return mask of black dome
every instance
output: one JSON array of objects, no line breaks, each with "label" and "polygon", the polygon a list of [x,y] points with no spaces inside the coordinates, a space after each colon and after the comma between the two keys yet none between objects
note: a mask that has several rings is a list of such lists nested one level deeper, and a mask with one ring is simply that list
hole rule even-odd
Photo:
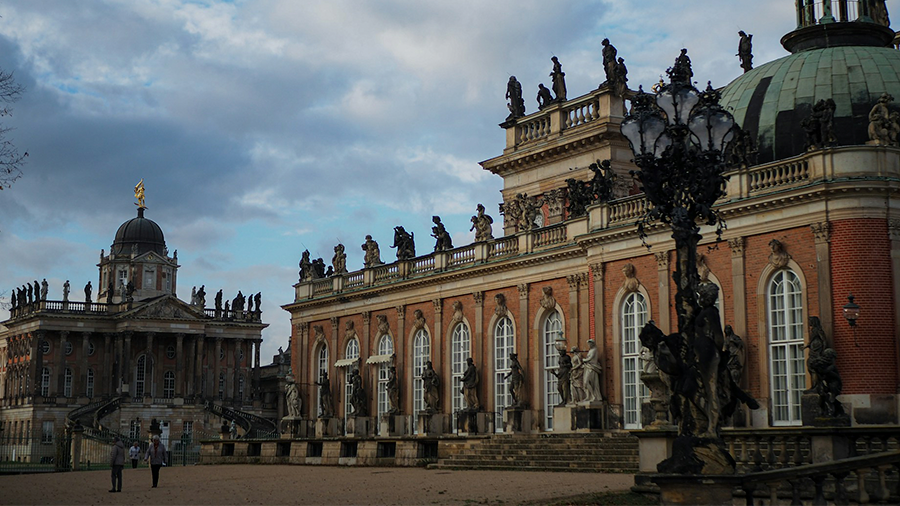
[{"label": "black dome", "polygon": [[135,244],[137,248],[137,255],[141,255],[147,252],[155,252],[162,256],[166,256],[166,247],[163,233],[160,227],[153,221],[144,217],[144,208],[138,208],[138,216],[127,221],[118,228],[111,251],[115,254],[130,254]]}]

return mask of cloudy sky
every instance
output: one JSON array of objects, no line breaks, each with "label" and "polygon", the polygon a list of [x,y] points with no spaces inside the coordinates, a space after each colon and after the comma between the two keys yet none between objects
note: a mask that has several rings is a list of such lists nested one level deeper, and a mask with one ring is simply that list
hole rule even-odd
[{"label": "cloudy sky", "polygon": [[[328,262],[338,240],[347,246],[349,269],[361,268],[361,243],[368,232],[381,244],[383,257],[390,260],[393,226],[402,225],[416,234],[420,254],[430,250],[430,216],[440,214],[458,246],[471,241],[469,218],[481,201],[498,224],[501,180],[480,169],[479,162],[502,154],[506,135],[497,125],[506,118],[505,85],[511,73],[523,83],[527,112],[535,111],[537,83],[549,84],[550,56],[560,57],[571,98],[587,93],[603,81],[600,40],[608,36],[627,62],[631,87],[652,85],[685,46],[693,60],[695,79],[722,86],[741,74],[736,52],[738,29],[753,33],[756,65],[786,55],[778,40],[795,26],[794,0],[451,0],[233,0],[5,0],[0,6],[0,69],[11,71],[28,90],[2,124],[16,128],[9,136],[29,157],[21,181],[0,193],[0,294],[29,281],[46,277],[51,285],[50,298],[59,298],[63,281],[70,278],[74,289],[98,277],[96,265],[101,247],[108,250],[118,226],[135,215],[133,187],[143,177],[149,216],[163,228],[169,249],[179,251],[179,296],[189,299],[191,286],[205,284],[209,293],[263,292],[266,357],[288,342],[290,316],[278,306],[291,302],[300,254],[305,248]],[[887,2],[892,11],[900,0]]]}]

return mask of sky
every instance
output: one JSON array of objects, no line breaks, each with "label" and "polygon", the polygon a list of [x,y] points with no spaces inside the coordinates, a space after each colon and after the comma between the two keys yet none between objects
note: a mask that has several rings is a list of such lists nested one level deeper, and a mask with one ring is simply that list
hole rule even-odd
[{"label": "sky", "polygon": [[[431,216],[440,215],[457,246],[473,241],[469,220],[480,202],[495,219],[495,237],[503,234],[498,208],[502,180],[477,164],[503,153],[506,81],[514,74],[523,85],[527,113],[535,111],[538,82],[550,86],[551,55],[562,63],[570,99],[591,92],[604,80],[600,41],[608,37],[628,66],[630,88],[655,84],[683,47],[688,48],[696,80],[723,86],[740,75],[737,30],[753,34],[755,66],[787,55],[779,38],[795,27],[794,0],[452,0],[232,0],[5,0],[0,6],[0,69],[11,71],[27,91],[1,124],[15,129],[6,136],[29,155],[22,179],[0,193],[0,304],[12,288],[43,277],[50,283],[49,299],[61,299],[61,285],[68,278],[76,295],[88,280],[97,283],[100,249],[108,250],[119,225],[135,215],[133,188],[143,178],[146,190],[146,216],[162,226],[169,251],[179,250],[178,296],[189,301],[191,286],[205,285],[209,295],[221,288],[229,300],[238,291],[263,294],[263,362],[289,341],[291,316],[279,307],[292,302],[302,250],[330,262],[336,242],[345,244],[350,271],[362,268],[361,244],[369,233],[380,243],[383,260],[393,261],[393,227],[400,225],[416,234],[419,255],[431,250]],[[900,7],[900,0],[887,1],[891,13]]]}]

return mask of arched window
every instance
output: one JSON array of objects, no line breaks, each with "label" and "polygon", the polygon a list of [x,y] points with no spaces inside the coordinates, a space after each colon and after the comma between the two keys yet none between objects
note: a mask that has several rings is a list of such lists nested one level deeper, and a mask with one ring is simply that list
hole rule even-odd
[{"label": "arched window", "polygon": [[219,376],[218,389],[218,396],[219,400],[225,400],[226,378],[225,373],[221,372]]},{"label": "arched window", "polygon": [[163,397],[169,399],[174,398],[175,386],[175,373],[172,371],[168,371],[164,374],[163,383]]},{"label": "arched window", "polygon": [[64,397],[72,397],[73,376],[73,372],[71,368],[66,368],[64,372]]},{"label": "arched window", "polygon": [[41,396],[45,397],[49,397],[50,381],[51,376],[50,369],[46,367],[43,367],[41,373]]},{"label": "arched window", "polygon": [[464,395],[460,386],[462,377],[467,366],[466,359],[470,357],[470,331],[466,324],[461,322],[454,327],[451,338],[451,364],[452,376],[451,380],[452,400],[452,410],[454,414],[465,407]]},{"label": "arched window", "polygon": [[547,315],[543,322],[542,335],[542,354],[544,382],[544,390],[543,395],[546,430],[553,430],[553,409],[560,401],[558,390],[558,379],[551,371],[555,372],[558,368],[559,353],[556,348],[556,343],[562,334],[562,323],[559,312],[555,310]]},{"label": "arched window", "polygon": [[[319,381],[321,379],[323,374],[327,373],[328,369],[328,350],[326,345],[322,344],[319,349],[317,356],[316,373],[315,381]],[[320,396],[319,396],[321,389],[317,388],[316,401],[317,416],[321,416],[321,409]]]},{"label": "arched window", "polygon": [[141,355],[138,359],[136,363],[134,393],[134,397],[143,397],[145,392],[145,377],[147,372],[146,355]]},{"label": "arched window", "polygon": [[[512,400],[507,388],[507,383],[504,377],[510,370],[510,365],[509,354],[515,352],[515,339],[512,322],[509,317],[503,317],[498,320],[494,328],[494,369],[495,373],[494,390],[494,411],[502,413],[504,408],[512,404]],[[496,431],[503,431],[502,424],[497,424]]]},{"label": "arched window", "polygon": [[424,386],[421,377],[424,371],[425,363],[430,360],[431,353],[430,346],[430,337],[426,329],[422,328],[417,331],[414,338],[413,347],[413,369],[412,373],[413,391],[413,410],[415,415],[424,409]]},{"label": "arched window", "polygon": [[[382,362],[378,367],[378,400],[377,405],[379,420],[381,415],[386,414],[389,409],[389,405],[387,387],[387,383],[389,376],[390,362]],[[393,341],[390,335],[383,335],[379,343],[378,354],[383,356],[390,355],[394,353]]]},{"label": "arched window", "polygon": [[649,397],[649,392],[646,386],[640,381],[639,376],[642,369],[640,357],[641,345],[639,338],[639,332],[648,320],[648,310],[644,296],[637,291],[626,295],[621,307],[621,335],[623,363],[622,372],[624,421],[626,429],[641,429],[641,419],[640,415],[642,402]]},{"label": "arched window", "polygon": [[[345,383],[344,410],[345,420],[349,417],[352,411],[351,405],[349,401],[352,393],[351,374],[353,371],[358,369],[358,362],[354,362],[353,364],[345,368]],[[345,359],[358,359],[360,355],[360,349],[358,340],[354,338],[347,342],[345,353]]]},{"label": "arched window", "polygon": [[801,396],[806,384],[802,312],[803,308],[802,288],[799,277],[789,269],[777,271],[769,283],[768,291],[768,331],[773,419],[773,425],[801,425]]},{"label": "arched window", "polygon": [[95,381],[93,369],[88,369],[86,373],[86,383],[85,390],[87,398],[93,398],[94,394],[94,385]]}]

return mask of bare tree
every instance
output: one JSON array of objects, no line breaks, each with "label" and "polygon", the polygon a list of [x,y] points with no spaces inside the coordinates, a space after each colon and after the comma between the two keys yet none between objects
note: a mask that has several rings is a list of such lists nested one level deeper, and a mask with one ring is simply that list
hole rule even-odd
[{"label": "bare tree", "polygon": [[[0,123],[0,191],[8,187],[22,175],[21,168],[24,163],[28,153],[20,154],[14,143],[7,138],[7,134],[13,129]],[[24,91],[24,87],[17,83],[12,72],[7,72],[0,69],[0,117],[10,116],[13,110],[7,105],[17,101]]]}]

